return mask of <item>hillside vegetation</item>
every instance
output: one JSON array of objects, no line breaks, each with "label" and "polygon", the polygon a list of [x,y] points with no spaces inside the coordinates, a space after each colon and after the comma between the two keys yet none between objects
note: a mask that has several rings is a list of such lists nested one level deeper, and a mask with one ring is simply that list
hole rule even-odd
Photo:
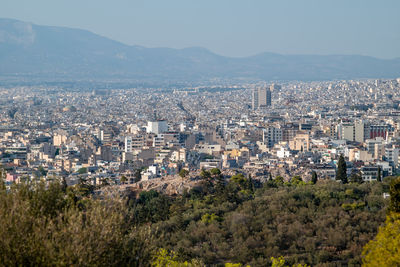
[{"label": "hillside vegetation", "polygon": [[344,184],[333,181],[319,181],[315,184],[305,183],[297,176],[290,183],[284,183],[279,178],[261,184],[239,174],[226,179],[218,170],[202,173],[202,183],[180,196],[168,196],[154,191],[142,192],[138,197],[110,198],[106,196],[94,197],[92,186],[82,183],[74,187],[67,187],[61,183],[33,183],[16,185],[7,190],[2,183],[0,193],[0,264],[5,266],[18,265],[64,266],[69,265],[87,266],[91,265],[106,266],[162,266],[174,261],[175,266],[199,266],[239,264],[254,266],[278,265],[280,260],[291,266],[295,264],[306,264],[314,266],[356,266],[362,263],[362,247],[376,236],[378,228],[385,220],[387,201],[383,199],[382,193],[389,190],[389,181],[360,184],[356,183]]}]

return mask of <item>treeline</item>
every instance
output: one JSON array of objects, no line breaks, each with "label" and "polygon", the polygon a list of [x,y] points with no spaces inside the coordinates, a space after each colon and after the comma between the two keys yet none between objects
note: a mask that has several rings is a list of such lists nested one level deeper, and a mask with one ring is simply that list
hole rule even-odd
[{"label": "treeline", "polygon": [[173,262],[174,266],[223,266],[227,263],[232,263],[255,266],[270,266],[275,256],[275,265],[284,259],[289,266],[300,263],[315,266],[356,266],[362,263],[362,247],[376,235],[379,226],[384,222],[387,203],[381,195],[389,190],[389,178],[382,182],[344,184],[334,181],[303,182],[300,177],[294,177],[289,183],[278,177],[263,184],[240,174],[227,178],[217,169],[201,172],[202,181],[198,186],[179,196],[168,196],[155,191],[143,192],[139,195],[122,198],[94,197],[92,187],[84,183],[69,188],[61,183],[14,185],[9,191],[2,185],[0,194],[0,265],[42,265],[63,266],[68,265],[129,266],[161,266]]}]

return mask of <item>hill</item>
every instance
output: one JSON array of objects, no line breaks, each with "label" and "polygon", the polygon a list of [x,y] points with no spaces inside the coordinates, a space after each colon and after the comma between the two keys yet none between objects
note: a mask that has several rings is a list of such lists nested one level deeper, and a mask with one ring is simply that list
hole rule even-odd
[{"label": "hill", "polygon": [[194,81],[215,79],[280,80],[316,80],[339,79],[372,78],[395,78],[400,76],[400,58],[388,60],[356,55],[283,55],[271,53],[263,53],[249,57],[237,58],[224,57],[213,53],[203,48],[194,47],[183,49],[157,48],[147,48],[139,46],[130,46],[84,30],[61,27],[42,26],[10,19],[0,19],[0,72],[0,76],[12,76],[28,78],[34,77],[49,78],[91,79],[110,78],[125,78],[147,81]]},{"label": "hill", "polygon": [[262,184],[238,174],[229,178],[204,171],[204,179],[196,186],[180,195],[170,196],[152,190],[120,197],[114,194],[97,195],[94,186],[84,182],[68,187],[63,183],[28,182],[16,185],[7,190],[0,174],[0,256],[0,266],[28,265],[51,266],[77,265],[82,266],[150,266],[157,256],[161,250],[171,253],[177,261],[196,262],[200,264],[172,266],[222,266],[226,263],[240,263],[252,266],[271,266],[271,258],[283,256],[289,265],[304,263],[314,266],[359,266],[362,260],[361,253],[363,246],[377,234],[378,227],[384,223],[387,200],[383,199],[382,193],[387,190],[390,181],[356,184],[341,184],[335,181],[318,181],[315,185],[295,179],[285,184],[279,178]]}]

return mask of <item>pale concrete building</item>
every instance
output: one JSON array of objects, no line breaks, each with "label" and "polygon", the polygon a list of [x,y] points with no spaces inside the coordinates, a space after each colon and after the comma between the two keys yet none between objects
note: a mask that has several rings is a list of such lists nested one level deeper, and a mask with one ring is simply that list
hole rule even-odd
[{"label": "pale concrete building", "polygon": [[147,133],[153,133],[159,135],[157,134],[163,133],[168,131],[168,126],[167,121],[163,120],[159,120],[155,121],[148,121],[147,129]]},{"label": "pale concrete building", "polygon": [[310,149],[310,135],[307,133],[298,133],[293,139],[293,140],[289,142],[289,145],[290,149],[297,151],[309,151]]}]

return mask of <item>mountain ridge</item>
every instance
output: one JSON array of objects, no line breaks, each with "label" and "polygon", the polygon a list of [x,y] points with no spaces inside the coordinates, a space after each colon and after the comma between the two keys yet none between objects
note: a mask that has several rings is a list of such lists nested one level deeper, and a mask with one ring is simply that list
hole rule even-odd
[{"label": "mountain ridge", "polygon": [[13,75],[35,75],[42,78],[58,75],[73,78],[98,78],[102,77],[129,78],[141,80],[169,80],[194,81],[216,79],[281,80],[316,80],[339,79],[372,78],[395,78],[400,77],[400,58],[390,59],[380,59],[369,56],[353,55],[284,55],[276,53],[266,52],[247,57],[227,57],[219,55],[205,48],[199,47],[190,47],[181,49],[167,48],[148,48],[141,46],[125,44],[83,29],[52,26],[43,26],[17,20],[0,18],[0,72],[0,76]]}]

